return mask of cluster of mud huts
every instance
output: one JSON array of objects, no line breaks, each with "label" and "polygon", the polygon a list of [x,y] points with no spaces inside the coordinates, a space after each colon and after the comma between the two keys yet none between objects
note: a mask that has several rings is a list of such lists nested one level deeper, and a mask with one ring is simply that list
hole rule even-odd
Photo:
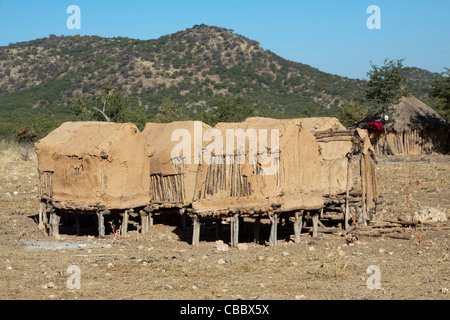
[{"label": "cluster of mud huts", "polygon": [[[77,233],[81,233],[81,217],[88,215],[97,217],[98,235],[105,236],[105,219],[115,215],[120,223],[120,233],[125,236],[130,223],[137,220],[140,232],[148,232],[153,224],[153,216],[162,212],[192,221],[192,244],[198,244],[200,237],[201,222],[215,222],[219,231],[223,221],[229,222],[231,245],[237,245],[239,229],[243,218],[254,221],[254,238],[259,240],[259,227],[261,219],[270,219],[271,225],[269,244],[275,246],[277,238],[277,223],[280,218],[292,219],[295,241],[299,241],[302,228],[306,220],[312,221],[312,232],[315,236],[323,212],[334,211],[341,213],[345,229],[351,220],[361,223],[374,218],[378,196],[375,169],[375,155],[366,130],[356,129],[348,130],[335,118],[314,118],[279,120],[264,118],[250,118],[240,123],[219,123],[213,128],[199,121],[187,121],[168,123],[148,123],[142,132],[134,125],[129,123],[83,122],[67,122],[36,143],[40,181],[39,192],[41,201],[38,224],[52,235],[59,235],[60,218],[67,213],[75,216]],[[359,169],[352,173],[351,166],[352,156]]]}]

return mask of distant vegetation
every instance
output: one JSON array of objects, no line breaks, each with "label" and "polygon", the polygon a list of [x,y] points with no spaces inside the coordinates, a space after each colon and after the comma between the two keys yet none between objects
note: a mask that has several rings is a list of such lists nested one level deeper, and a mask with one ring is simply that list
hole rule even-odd
[{"label": "distant vegetation", "polygon": [[[356,106],[358,93],[366,87],[367,81],[346,78],[326,73],[307,65],[286,60],[267,50],[262,49],[258,42],[234,33],[233,30],[203,25],[198,26],[153,40],[139,40],[121,37],[105,38],[94,36],[54,36],[0,47],[0,138],[14,136],[25,129],[36,130],[39,137],[45,136],[51,129],[68,120],[92,119],[103,120],[104,116],[94,110],[102,106],[98,99],[109,94],[118,94],[125,104],[123,111],[115,121],[128,121],[136,123],[141,128],[146,121],[157,121],[166,122],[172,120],[197,119],[213,124],[218,121],[236,121],[248,115],[275,117],[344,116],[349,106]],[[408,86],[419,96],[430,101],[437,106],[442,102],[429,94],[432,82],[438,75],[416,68],[405,69],[408,80]],[[104,92],[108,85],[110,92]]]}]

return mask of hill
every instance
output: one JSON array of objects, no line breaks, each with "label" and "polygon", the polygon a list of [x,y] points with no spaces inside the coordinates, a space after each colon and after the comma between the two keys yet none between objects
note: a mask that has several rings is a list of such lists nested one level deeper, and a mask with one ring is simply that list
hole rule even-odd
[{"label": "hill", "polygon": [[422,98],[428,97],[431,90],[431,84],[436,78],[438,74],[431,72],[427,70],[415,67],[406,67],[403,74],[407,76],[406,83],[407,87],[413,92],[415,96]]},{"label": "hill", "polygon": [[349,101],[365,82],[322,72],[308,65],[286,60],[261,47],[258,42],[237,34],[228,29],[203,25],[197,25],[191,28],[153,40],[140,40],[120,37],[114,38],[104,38],[96,36],[54,36],[0,47],[0,117],[11,118],[28,112],[61,115],[68,114],[71,100],[79,94],[90,95],[98,91],[106,82],[108,77],[112,77],[114,84],[122,88],[131,96],[133,104],[144,106],[149,114],[155,113],[164,97],[170,97],[193,113],[201,111],[213,96],[219,94],[231,94],[244,96],[257,108],[277,111],[288,116],[301,116],[306,109],[324,113],[330,112],[343,102]]}]

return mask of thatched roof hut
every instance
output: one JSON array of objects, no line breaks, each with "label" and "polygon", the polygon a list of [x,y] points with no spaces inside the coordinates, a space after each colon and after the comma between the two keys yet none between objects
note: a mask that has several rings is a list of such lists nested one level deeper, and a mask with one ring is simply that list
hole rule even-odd
[{"label": "thatched roof hut", "polygon": [[[392,153],[396,155],[404,154],[441,153],[448,153],[450,150],[450,125],[448,121],[442,117],[434,110],[418,99],[411,95],[403,97],[400,102],[393,106],[394,113],[393,117],[395,121],[386,123],[386,129],[388,133],[388,143]],[[384,139],[384,134],[377,130],[369,130],[370,138],[377,154],[383,154]],[[376,115],[368,117],[359,123],[353,126],[367,129],[370,122],[384,122],[380,115]]]}]

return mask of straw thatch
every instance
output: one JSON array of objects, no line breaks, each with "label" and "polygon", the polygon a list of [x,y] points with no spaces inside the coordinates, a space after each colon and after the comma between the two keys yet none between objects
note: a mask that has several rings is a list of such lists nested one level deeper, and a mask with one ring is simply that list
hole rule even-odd
[{"label": "straw thatch", "polygon": [[[392,107],[394,113],[393,117],[394,121],[386,124],[386,129],[388,133],[388,144],[392,153],[398,155],[403,154],[442,153],[448,153],[450,150],[450,124],[434,110],[418,99],[411,95],[402,98],[400,102]],[[384,134],[375,130],[370,130],[370,138],[377,154],[383,154],[383,149],[385,137]],[[380,115],[376,115],[367,118],[353,127],[366,128],[369,122],[383,122]]]}]

